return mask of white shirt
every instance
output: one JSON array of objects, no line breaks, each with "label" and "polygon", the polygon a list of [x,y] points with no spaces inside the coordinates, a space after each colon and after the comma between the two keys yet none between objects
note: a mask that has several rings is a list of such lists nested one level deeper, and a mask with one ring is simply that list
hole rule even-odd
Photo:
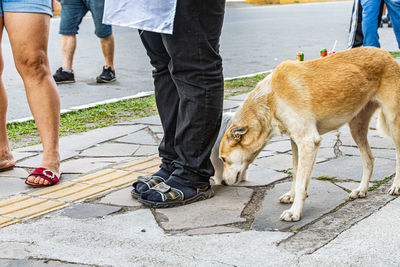
[{"label": "white shirt", "polygon": [[105,0],[103,19],[103,23],[105,24],[130,27],[153,32],[172,34],[173,30],[173,25],[175,16],[177,0]]}]

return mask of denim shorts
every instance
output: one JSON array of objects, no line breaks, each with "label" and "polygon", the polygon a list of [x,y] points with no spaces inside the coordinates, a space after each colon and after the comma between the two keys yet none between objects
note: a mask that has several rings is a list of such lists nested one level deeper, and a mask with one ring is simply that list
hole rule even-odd
[{"label": "denim shorts", "polygon": [[65,35],[74,35],[78,33],[80,23],[89,10],[91,12],[95,27],[95,33],[97,37],[102,38],[106,38],[112,34],[112,28],[110,25],[106,25],[102,23],[103,18],[104,4],[104,0],[61,0],[61,16],[60,29],[59,33]]},{"label": "denim shorts", "polygon": [[40,13],[47,14],[51,16],[53,15],[52,10],[52,0],[0,0],[0,17],[3,16],[3,12],[7,12],[28,13]]}]

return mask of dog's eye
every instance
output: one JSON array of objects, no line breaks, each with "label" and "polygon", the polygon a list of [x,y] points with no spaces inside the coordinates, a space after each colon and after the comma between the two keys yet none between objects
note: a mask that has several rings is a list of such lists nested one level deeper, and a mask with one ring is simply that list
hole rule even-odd
[{"label": "dog's eye", "polygon": [[221,159],[225,164],[225,158],[223,157],[221,157]]}]

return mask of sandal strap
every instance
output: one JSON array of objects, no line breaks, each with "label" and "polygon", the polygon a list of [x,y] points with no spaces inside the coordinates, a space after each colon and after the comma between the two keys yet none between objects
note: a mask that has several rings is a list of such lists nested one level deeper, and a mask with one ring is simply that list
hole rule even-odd
[{"label": "sandal strap", "polygon": [[143,183],[147,185],[148,189],[149,189],[165,181],[165,179],[159,176],[138,176],[137,180],[131,185],[135,188],[138,183]]},{"label": "sandal strap", "polygon": [[186,198],[185,197],[184,193],[180,190],[176,188],[170,186],[162,182],[153,187],[152,190],[156,191],[157,192],[161,195],[163,202],[174,201],[184,200]]}]

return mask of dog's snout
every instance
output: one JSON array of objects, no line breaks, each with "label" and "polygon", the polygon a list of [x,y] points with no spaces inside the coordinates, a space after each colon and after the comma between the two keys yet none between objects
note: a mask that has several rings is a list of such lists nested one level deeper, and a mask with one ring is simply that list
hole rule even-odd
[{"label": "dog's snout", "polygon": [[225,186],[229,185],[223,180],[222,180],[221,184]]}]

